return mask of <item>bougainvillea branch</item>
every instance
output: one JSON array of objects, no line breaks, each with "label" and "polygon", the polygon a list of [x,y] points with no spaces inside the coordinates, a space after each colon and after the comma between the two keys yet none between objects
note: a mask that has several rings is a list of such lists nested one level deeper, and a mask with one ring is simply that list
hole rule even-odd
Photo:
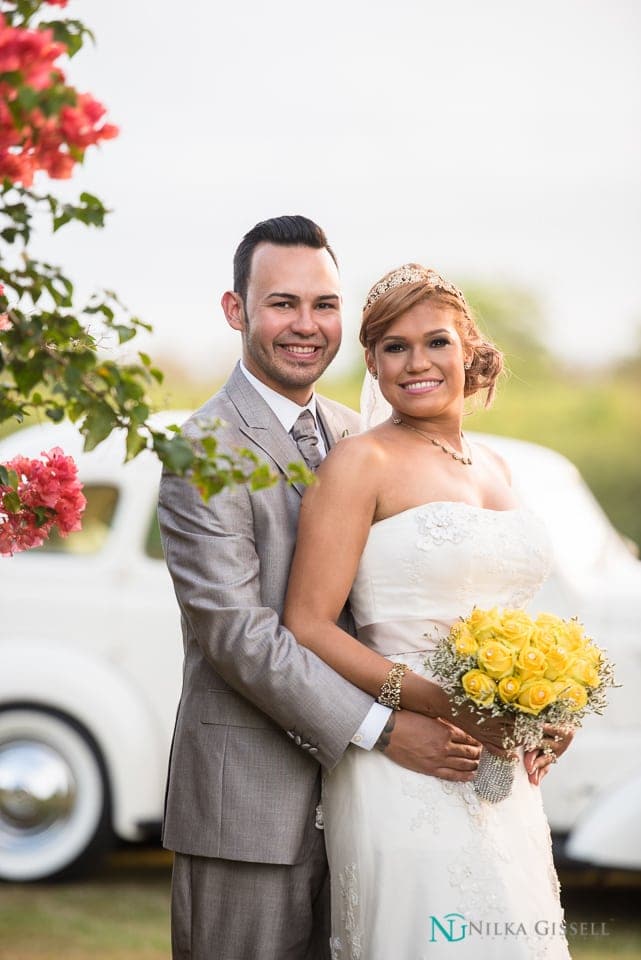
[{"label": "bougainvillea branch", "polygon": [[[60,267],[34,259],[28,249],[35,223],[42,230],[43,212],[53,233],[72,222],[102,228],[108,212],[100,199],[84,191],[76,202],[62,201],[47,190],[48,181],[70,178],[77,164],[82,164],[87,150],[115,137],[119,130],[106,120],[106,109],[88,93],[80,92],[67,82],[65,67],[92,34],[80,21],[53,17],[68,0],[5,0],[0,15],[0,306],[0,423],[40,414],[57,423],[66,417],[77,423],[89,451],[116,429],[125,431],[127,460],[150,448],[173,473],[188,474],[206,499],[232,483],[248,483],[253,490],[276,483],[278,477],[248,450],[223,451],[215,435],[215,424],[203,442],[196,447],[175,428],[160,431],[152,425],[149,387],[162,379],[162,374],[142,350],[130,362],[114,359],[116,346],[132,340],[140,330],[151,327],[129,314],[112,291],[103,291],[81,306],[75,302],[73,282]],[[23,463],[20,471],[1,464],[0,535],[5,556],[41,542],[55,523],[63,531],[66,520],[53,518],[51,505],[30,500],[30,489],[39,489],[43,470]],[[311,476],[302,465],[291,464],[289,482],[309,482]]]}]

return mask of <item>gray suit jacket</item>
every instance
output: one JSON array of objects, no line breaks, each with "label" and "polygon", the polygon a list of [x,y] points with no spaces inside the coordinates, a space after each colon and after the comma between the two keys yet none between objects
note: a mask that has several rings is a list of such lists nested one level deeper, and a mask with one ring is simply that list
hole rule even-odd
[{"label": "gray suit jacket", "polygon": [[[205,504],[189,482],[165,472],[160,483],[159,516],[165,554],[181,611],[184,648],[184,675],[170,762],[163,833],[164,846],[182,853],[268,863],[296,863],[306,855],[302,838],[319,796],[319,762],[329,768],[335,766],[372,704],[371,698],[344,680],[296,640],[280,623],[303,489],[283,483],[251,494],[244,485],[224,491]],[[220,417],[226,426],[217,433],[223,448],[249,447],[281,473],[300,455],[294,441],[237,367],[225,387],[188,420],[184,432],[195,437],[202,434],[198,419]],[[358,432],[358,416],[339,404],[318,397],[318,412],[331,444],[346,430]]]}]

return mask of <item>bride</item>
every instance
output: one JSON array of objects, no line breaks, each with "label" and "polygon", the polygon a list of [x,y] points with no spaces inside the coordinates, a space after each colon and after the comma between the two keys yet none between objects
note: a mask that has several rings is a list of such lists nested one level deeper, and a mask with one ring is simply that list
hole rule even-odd
[{"label": "bride", "polygon": [[[386,275],[367,296],[360,335],[368,369],[391,408],[391,417],[363,434],[345,439],[331,451],[304,497],[284,619],[296,637],[349,680],[390,705],[452,719],[448,697],[431,679],[424,658],[458,617],[468,615],[474,607],[519,607],[530,601],[549,571],[549,549],[541,521],[518,505],[505,463],[484,445],[469,442],[461,431],[465,398],[485,389],[489,403],[502,365],[501,354],[481,336],[462,293],[433,271],[410,263]],[[323,800],[327,849],[332,880],[332,960],[420,960],[451,956],[511,960],[568,958],[558,886],[536,773],[528,780],[521,750],[511,795],[496,805],[478,799],[471,782],[448,782],[400,768],[379,751],[351,749],[324,781]],[[335,625],[348,596],[358,633],[358,641]],[[385,730],[393,730],[394,712]]]}]

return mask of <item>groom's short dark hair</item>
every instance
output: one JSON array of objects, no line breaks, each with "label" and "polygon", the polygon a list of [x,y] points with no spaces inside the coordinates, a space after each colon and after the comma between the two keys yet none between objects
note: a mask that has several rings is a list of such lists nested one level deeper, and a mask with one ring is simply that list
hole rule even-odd
[{"label": "groom's short dark hair", "polygon": [[326,249],[338,267],[336,257],[322,228],[311,220],[301,215],[291,215],[272,218],[258,223],[244,236],[234,255],[233,267],[234,273],[233,288],[245,303],[250,274],[253,252],[258,245],[265,242],[283,246],[305,246],[315,249]]}]

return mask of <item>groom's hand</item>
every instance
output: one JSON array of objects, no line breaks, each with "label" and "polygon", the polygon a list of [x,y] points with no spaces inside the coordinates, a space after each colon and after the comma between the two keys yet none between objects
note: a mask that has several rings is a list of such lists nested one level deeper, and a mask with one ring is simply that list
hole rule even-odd
[{"label": "groom's hand", "polygon": [[374,748],[382,751],[390,759],[401,766],[416,772],[452,781],[469,781],[473,779],[477,768],[481,749],[480,743],[460,729],[444,721],[406,710],[392,712],[385,727]]}]

